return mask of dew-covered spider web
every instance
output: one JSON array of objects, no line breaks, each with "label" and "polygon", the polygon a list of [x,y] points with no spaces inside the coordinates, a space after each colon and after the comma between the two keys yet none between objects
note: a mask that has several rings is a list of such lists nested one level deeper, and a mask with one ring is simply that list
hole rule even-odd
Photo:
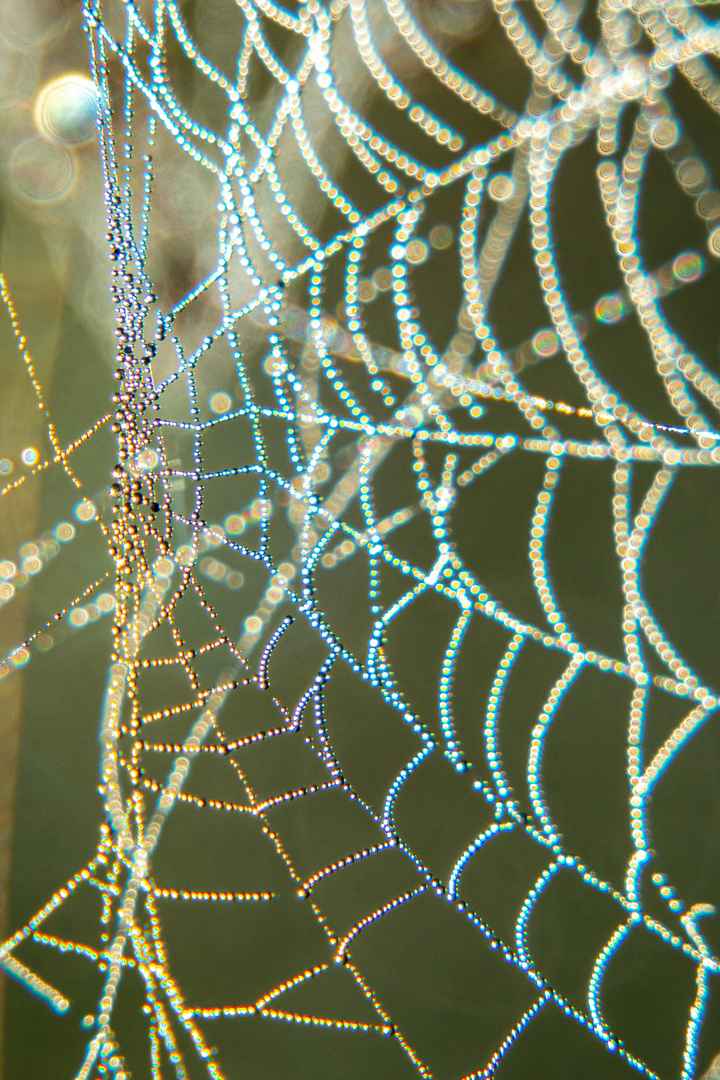
[{"label": "dew-covered spider web", "polygon": [[[96,98],[116,353],[113,403],[99,399],[90,429],[52,414],[10,292],[3,283],[4,308],[48,430],[2,493],[9,514],[24,486],[45,475],[54,492],[54,523],[0,563],[3,604],[32,588],[39,619],[2,664],[4,679],[23,679],[28,706],[43,700],[44,788],[27,801],[83,806],[83,817],[54,820],[56,842],[14,853],[15,866],[41,866],[62,848],[76,864],[33,905],[20,887],[1,963],[11,982],[5,1034],[8,1078],[423,1078],[700,1077],[720,1050],[719,807],[719,504],[720,37],[712,4],[492,0],[335,0],[284,7],[272,0],[86,1],[85,19]],[[77,356],[73,390],[81,399],[85,365],[104,365],[106,356]]]}]

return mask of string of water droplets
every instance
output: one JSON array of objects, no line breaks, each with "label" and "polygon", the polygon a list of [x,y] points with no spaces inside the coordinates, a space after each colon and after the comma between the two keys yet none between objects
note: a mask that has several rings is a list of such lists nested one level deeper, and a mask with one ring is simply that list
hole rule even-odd
[{"label": "string of water droplets", "polygon": [[[720,687],[706,685],[665,633],[642,590],[643,555],[664,501],[682,471],[718,465],[719,378],[674,330],[661,301],[712,276],[720,248],[720,195],[711,184],[712,168],[688,136],[667,87],[678,71],[711,111],[718,112],[718,28],[698,9],[673,3],[600,3],[595,41],[579,29],[582,9],[542,0],[527,14],[511,0],[495,0],[493,16],[530,78],[524,107],[513,109],[440,49],[417,7],[338,0],[286,9],[271,0],[239,2],[233,74],[207,59],[174,0],[102,5],[84,5],[97,98],[117,347],[114,413],[67,449],[50,433],[54,460],[26,459],[27,469],[71,468],[75,447],[110,422],[118,450],[108,491],[86,493],[74,512],[79,524],[99,530],[112,560],[112,584],[95,581],[5,658],[3,676],[63,641],[54,624],[79,628],[112,613],[114,644],[100,716],[102,822],[97,852],[1,949],[4,970],[60,1012],[72,1002],[15,955],[28,941],[85,958],[103,978],[75,1078],[131,1076],[118,1017],[122,982],[138,974],[144,997],[135,1021],[145,1034],[151,1078],[194,1075],[192,1058],[212,1077],[232,1076],[244,1063],[214,1048],[213,1022],[254,1018],[390,1040],[422,1077],[446,1075],[447,1062],[409,1014],[401,1024],[364,968],[362,946],[382,924],[427,899],[431,928],[442,906],[469,932],[494,988],[510,969],[530,991],[508,990],[500,1037],[454,1047],[464,1080],[493,1077],[546,1010],[559,1009],[640,1074],[659,1075],[604,1017],[602,994],[608,970],[639,927],[694,964],[697,991],[688,1003],[680,1077],[694,1077],[711,982],[720,964],[697,925],[713,909],[703,896],[681,902],[668,876],[654,870],[651,801],[668,768],[718,708]],[[254,999],[208,1003],[175,970],[162,907],[279,903],[278,888],[186,888],[164,883],[154,869],[169,827],[180,808],[252,821],[283,865],[289,890],[323,932],[316,963],[287,972]],[[632,697],[626,727],[626,814],[631,851],[622,881],[608,881],[565,843],[542,778],[547,740],[575,686],[590,668],[627,679]],[[557,491],[572,459],[613,463],[613,525],[623,593],[623,655],[584,646],[556,596],[547,540]],[[529,527],[529,565],[541,615],[536,622],[519,616],[487,586],[458,541],[454,512],[510,454],[544,461]],[[622,283],[584,312],[571,310],[553,240],[552,194],[566,157],[595,137],[598,188]],[[552,882],[568,873],[614,904],[615,924],[593,960],[584,1003],[555,988],[533,955],[528,929]],[[172,300],[154,244],[155,162],[173,151],[177,169],[199,172],[215,211],[216,247],[211,266]],[[429,760],[441,757],[486,819],[443,874],[417,852],[398,821],[398,806]],[[360,790],[327,697],[343,669],[368,686],[413,746],[378,798]],[[388,635],[430,593],[445,598],[456,611],[438,671],[437,718],[416,708],[389,655]],[[680,249],[668,263],[646,267],[638,225],[642,178],[651,154],[661,154],[706,231],[706,246]],[[469,899],[462,882],[474,859],[512,833],[526,835],[545,861],[506,935]],[[525,746],[527,798],[514,787],[501,751],[506,694],[531,643],[563,659]],[[645,330],[648,369],[664,389],[670,411],[654,417],[616,390],[594,359],[592,331],[633,319]],[[546,319],[524,343],[500,344],[491,308],[525,219]],[[454,713],[453,688],[470,627],[482,619],[506,635],[494,676],[475,690],[485,701],[480,756],[467,750]],[[409,881],[342,927],[323,908],[322,889],[354,868],[379,864],[386,852],[397,856]],[[324,863],[308,865],[281,810],[330,795],[340,800],[317,811],[320,838],[352,803],[359,816]],[[347,975],[372,1016],[352,1019],[293,1009],[293,992],[338,967]],[[76,525],[65,522],[0,565],[6,603],[74,537]],[[45,926],[70,898],[93,889],[102,897],[102,946],[59,938]],[[252,753],[279,745],[307,755],[307,781],[270,792]],[[354,588],[367,575],[368,616],[356,614],[365,650],[345,640],[321,598]],[[653,754],[643,738],[652,688],[687,701],[687,713]],[[524,378],[556,357],[574,376],[575,404],[525,389]],[[445,349],[437,328],[437,284],[420,277],[441,255],[456,260],[437,272],[457,313]],[[168,706],[144,706],[147,673],[180,677],[185,693]],[[190,779],[201,761],[230,769],[238,794],[214,794],[206,770],[195,790]],[[302,625],[322,647],[318,662],[283,646]],[[308,665],[300,694],[281,693],[282,665]],[[41,405],[42,395],[6,289],[5,301]],[[402,470],[414,486],[412,501],[398,505],[393,481]],[[182,104],[193,78],[219,97]],[[400,530],[411,522],[428,529],[408,547]],[[373,753],[395,760],[380,727]],[[650,882],[667,906],[662,916],[647,898]],[[359,70],[366,80],[357,109],[350,101]],[[369,120],[369,88],[386,99]],[[639,503],[636,492],[648,466],[656,468]],[[336,585],[341,563],[354,569]]]}]

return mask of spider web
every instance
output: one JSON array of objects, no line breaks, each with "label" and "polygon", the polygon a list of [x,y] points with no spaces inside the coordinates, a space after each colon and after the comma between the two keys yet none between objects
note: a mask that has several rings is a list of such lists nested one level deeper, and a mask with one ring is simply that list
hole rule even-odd
[{"label": "spider web", "polygon": [[[114,645],[99,710],[101,825],[96,852],[2,946],[4,971],[74,1025],[75,1077],[318,1076],[476,1078],[580,1074],[694,1077],[712,1061],[720,1028],[713,979],[720,969],[712,922],[718,863],[707,842],[716,811],[717,589],[713,576],[720,383],[714,371],[720,194],[714,189],[718,32],[704,8],[665,4],[482,6],[313,1],[292,11],[267,0],[192,6],[124,2],[84,8],[96,89],[117,353],[113,412],[65,448],[48,416],[49,467],[73,477],[73,460],[113,431],[112,479],[25,555],[24,576],[35,575],[82,529],[92,529],[111,563],[4,661],[6,676],[46,651],[112,615]],[[31,378],[35,371],[6,288],[3,295]],[[184,220],[191,240],[173,248],[166,224]],[[22,584],[10,561],[3,599]]]}]

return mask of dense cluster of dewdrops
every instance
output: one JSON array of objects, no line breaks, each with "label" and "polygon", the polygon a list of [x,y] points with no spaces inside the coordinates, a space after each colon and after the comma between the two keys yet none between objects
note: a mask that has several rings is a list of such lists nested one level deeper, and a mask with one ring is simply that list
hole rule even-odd
[{"label": "dense cluster of dewdrops", "polygon": [[[377,40],[365,0],[309,0],[291,11],[272,0],[238,0],[244,21],[234,80],[205,58],[174,0],[155,3],[152,19],[125,0],[123,38],[98,3],[86,0],[85,13],[97,98],[117,347],[113,409],[72,446],[61,447],[48,414],[51,461],[29,446],[19,462],[0,460],[8,494],[40,470],[59,466],[73,479],[72,454],[102,426],[112,426],[118,455],[106,489],[82,494],[73,516],[0,561],[0,604],[10,603],[82,529],[99,528],[114,566],[2,660],[2,678],[106,615],[113,619],[114,645],[100,717],[100,785],[105,817],[96,855],[2,946],[5,971],[61,1013],[71,1002],[13,954],[27,940],[83,957],[104,975],[76,1079],[129,1077],[114,1020],[122,980],[131,968],[142,975],[152,1077],[188,1075],[183,1057],[192,1051],[215,1080],[242,1069],[217,1057],[208,1031],[214,1019],[256,1017],[396,1039],[423,1078],[433,1074],[352,958],[354,945],[374,923],[426,893],[453,907],[501,960],[525,973],[535,996],[490,1057],[465,1078],[489,1078],[544,1009],[559,1008],[642,1074],[656,1075],[612,1030],[602,1012],[605,970],[638,924],[697,965],[697,991],[688,1013],[681,1080],[693,1078],[711,977],[720,967],[696,923],[712,909],[700,897],[686,906],[660,872],[650,880],[669,910],[666,922],[645,910],[640,884],[654,858],[648,814],[652,792],[682,748],[720,704],[720,687],[705,686],[664,633],[641,590],[641,561],[656,517],[680,470],[720,464],[720,381],[674,332],[659,301],[701,280],[720,253],[720,194],[665,91],[678,67],[711,109],[720,111],[720,83],[705,57],[719,54],[720,32],[691,6],[600,0],[598,42],[580,33],[577,11],[556,0],[538,0],[532,26],[515,0],[493,0],[494,15],[531,76],[525,111],[515,112],[453,64],[403,0],[387,0],[385,14],[398,45],[434,85],[449,117],[454,100],[495,132],[477,145],[412,94]],[[186,904],[273,903],[273,893],[170,889],[154,878],[153,857],[173,808],[180,805],[251,816],[276,848],[301,900],[310,904],[330,947],[327,962],[289,975],[254,1001],[210,1005],[186,998],[165,949],[158,901]],[[542,785],[546,738],[574,682],[589,666],[621,675],[634,686],[627,726],[627,817],[631,851],[622,888],[609,884],[566,847]],[[624,656],[610,656],[583,647],[555,596],[546,543],[562,469],[569,458],[614,462],[614,530],[624,595]],[[508,454],[539,457],[545,463],[528,539],[529,565],[545,621],[532,625],[501,605],[463,561],[453,534],[453,508]],[[172,306],[163,311],[147,260],[154,226],[153,148],[163,135],[212,184],[217,263]],[[555,179],[568,151],[588,136],[596,141],[598,189],[624,285],[582,313],[569,307],[553,243],[550,204]],[[596,956],[582,1010],[552,987],[533,957],[527,934],[538,900],[559,872],[569,871],[617,904],[618,926]],[[354,790],[334,749],[324,715],[325,687],[343,664],[373,687],[418,743],[375,811]],[[443,755],[488,806],[495,818],[458,856],[447,880],[440,880],[407,843],[395,819],[403,787],[431,755]],[[304,876],[267,815],[276,805],[334,790],[361,805],[380,839]],[[436,591],[458,611],[439,672],[437,722],[410,707],[384,647],[392,623],[420,597]],[[512,830],[527,834],[548,860],[517,914],[514,938],[505,941],[463,897],[463,873],[478,852]],[[530,735],[526,775],[532,814],[522,813],[498,745],[504,692],[529,641],[566,658]],[[665,266],[644,266],[636,229],[643,172],[650,153],[661,153],[707,232],[706,246],[682,249]],[[622,398],[598,372],[586,341],[589,331],[633,318],[641,325],[677,423],[658,423]],[[329,876],[390,850],[403,853],[418,881],[337,936],[312,892]],[[472,620],[493,620],[509,637],[484,705],[484,762],[470,760],[453,716],[453,677]],[[513,349],[501,349],[489,315],[489,299],[525,213],[547,324]],[[243,773],[243,750],[302,731],[307,709],[315,716],[306,740],[324,770],[324,781],[261,799]],[[317,578],[360,554],[372,619],[364,655],[336,635],[316,593]],[[348,970],[377,1016],[375,1024],[293,1012],[282,999],[335,964]],[[326,656],[292,713],[272,697],[272,655],[299,620],[323,641]],[[455,256],[460,290],[455,333],[440,351],[415,291],[414,274],[438,254]],[[89,888],[102,896],[103,949],[49,935],[43,924],[71,895]],[[225,128],[212,130],[183,107],[168,66],[169,41],[226,102]],[[398,120],[380,130],[347,98],[337,53],[341,39]],[[643,752],[644,713],[652,685],[687,701],[687,715],[653,756]],[[376,482],[389,455],[409,445],[414,499],[381,517],[376,513]],[[523,389],[524,370],[560,356],[576,379],[581,405],[546,399]],[[274,701],[275,726],[237,736],[224,729],[223,710],[249,687]],[[332,134],[375,192],[374,209],[360,210],[313,137]],[[235,802],[184,791],[199,758],[228,760],[238,776]],[[294,200],[281,165],[289,146],[334,229],[324,240]],[[184,676],[188,698],[167,708],[144,711],[141,686],[151,668]],[[393,547],[394,535],[420,516],[428,521],[435,553],[431,565],[418,565]],[[276,87],[271,121],[256,121],[249,83],[256,63]],[[189,646],[177,616],[190,597],[211,628],[204,644]],[[1,292],[41,410],[46,406],[5,282]],[[369,331],[374,303],[391,304],[394,341],[381,344]],[[232,357],[234,380],[204,390],[220,346]],[[636,463],[657,466],[637,513],[630,492]],[[432,207],[448,190],[460,196],[458,219],[438,224]],[[206,511],[215,491],[247,492],[217,520]],[[382,577],[389,570],[408,579],[405,593],[386,604]],[[294,539],[279,559],[272,532],[284,510]],[[188,315],[220,310],[219,320],[196,341]],[[208,444],[226,431],[225,464],[206,464]],[[240,631],[220,612],[219,587],[242,614]],[[294,39],[292,63],[273,46],[275,29]],[[187,721],[184,737],[157,739],[170,720]],[[163,753],[173,762],[160,779],[146,762]],[[279,464],[269,432],[281,431],[287,465]],[[653,675],[644,658],[649,646],[666,672]],[[247,585],[255,571],[264,574],[261,591]],[[215,680],[205,677],[208,658],[217,660]],[[147,647],[164,633],[165,651]],[[146,154],[135,150],[143,124]]]}]

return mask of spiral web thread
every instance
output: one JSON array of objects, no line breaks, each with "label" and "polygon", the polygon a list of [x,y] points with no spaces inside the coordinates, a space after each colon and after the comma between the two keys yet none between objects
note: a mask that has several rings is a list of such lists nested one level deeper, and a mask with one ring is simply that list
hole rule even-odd
[{"label": "spiral web thread", "polygon": [[[78,955],[100,972],[101,986],[76,1076],[243,1076],[242,1053],[224,1058],[212,1025],[283,1022],[400,1047],[400,1058],[378,1058],[371,1075],[493,1077],[549,1009],[564,1012],[631,1070],[659,1075],[604,1017],[606,973],[640,930],[693,965],[694,981],[678,1053],[682,1080],[694,1077],[712,979],[720,967],[697,922],[714,911],[706,898],[679,901],[667,876],[653,872],[652,798],[672,763],[714,716],[719,700],[670,642],[642,589],[642,561],[659,512],[678,476],[718,465],[720,381],[672,327],[662,300],[712,277],[720,245],[720,198],[711,186],[711,166],[689,140],[668,87],[684,79],[712,115],[720,103],[720,85],[712,67],[720,36],[704,10],[680,4],[600,3],[596,30],[581,32],[582,9],[540,0],[532,10],[501,0],[487,16],[529,75],[524,107],[512,109],[441,52],[421,7],[312,0],[292,11],[267,0],[238,0],[235,69],[223,72],[205,57],[175,2],[86,5],[99,126],[118,351],[114,413],[65,450],[47,420],[54,458],[35,467],[71,470],[74,451],[110,423],[118,444],[110,492],[84,500],[79,518],[100,531],[113,562],[111,599],[81,607],[103,584],[95,582],[58,614],[77,627],[112,609],[116,642],[100,712],[102,823],[97,854],[2,946],[3,968],[60,1013],[71,1002],[21,960],[26,941]],[[253,825],[283,865],[287,893],[323,931],[315,964],[287,970],[255,1000],[207,1001],[173,968],[174,945],[165,943],[165,911],[277,904],[279,888],[170,887],[155,867],[178,811],[214,822],[222,812]],[[625,809],[630,846],[623,879],[610,883],[563,840],[543,774],[545,748],[565,704],[589,669],[619,677],[627,687]],[[362,964],[379,928],[422,904],[431,937],[444,914],[470,934],[488,984],[511,1004],[486,1036],[481,1008],[472,1021],[478,1038],[446,1058],[394,1012]],[[589,470],[611,463],[615,548],[623,589],[623,655],[596,652],[581,641],[555,595],[546,544],[564,469],[575,459]],[[454,537],[455,510],[481,528],[473,496],[510,455],[544,463],[529,526],[529,564],[540,616],[526,622],[494,595]],[[620,283],[583,317],[571,310],[556,257],[550,201],[565,158],[593,144],[597,186]],[[556,990],[528,943],[534,915],[556,877],[566,875],[609,903],[615,920],[589,967],[584,1002]],[[172,303],[153,280],[155,157],[175,152],[176,174],[201,176],[199,214],[214,215],[215,265]],[[431,758],[438,759],[481,823],[443,874],[415,851],[395,810]],[[403,728],[411,748],[378,797],[353,780],[353,762],[338,747],[327,698],[340,670],[372,689],[371,712],[386,710],[366,753],[384,759],[384,733]],[[686,250],[663,266],[646,266],[637,223],[645,170],[652,155],[668,162],[680,197],[695,209],[708,238],[705,250]],[[444,599],[454,621],[439,655],[436,712],[418,709],[395,669],[387,639],[406,616],[431,594]],[[514,932],[503,934],[463,890],[472,863],[514,833],[526,836],[543,864],[514,915]],[[511,782],[502,756],[504,705],[517,666],[532,644],[562,662],[524,746],[525,788]],[[647,366],[668,400],[651,418],[601,374],[586,338],[630,319],[645,332]],[[527,240],[547,318],[525,344],[502,344],[490,311],[508,252]],[[471,754],[454,714],[455,676],[471,626],[495,624],[503,639],[494,676],[474,689],[479,736]],[[323,909],[323,887],[375,863],[391,855],[408,881],[342,930]],[[319,838],[352,805],[352,824],[325,863],[303,868],[283,830],[307,803],[315,803]],[[293,992],[332,973],[336,965],[372,1015],[358,1020],[294,1007]],[[414,282],[442,253],[456,323],[450,344],[439,345]],[[65,940],[51,932],[55,911],[92,890],[102,896],[102,945]],[[308,780],[261,796],[264,749],[288,746],[288,758],[308,756]],[[656,748],[644,743],[645,712],[655,690],[686,704],[684,716]],[[357,644],[347,645],[319,597],[365,588],[369,611],[349,618]],[[554,358],[573,376],[575,405],[531,392],[522,383]],[[143,987],[134,1022],[146,1049],[146,1064],[132,1066],[133,1048],[117,1032],[124,980]],[[185,688],[174,705],[145,705],[145,674],[158,670],[180,678]],[[214,126],[193,113],[173,79],[184,63],[186,77],[211,88]],[[2,673],[27,663],[47,626],[8,656]],[[287,646],[303,626],[322,654],[317,663]],[[282,694],[281,667],[306,669],[301,692]],[[211,769],[228,770],[236,795],[212,795]],[[363,110],[373,88],[385,101],[372,123]],[[267,85],[255,117],[254,72],[261,68]],[[32,365],[6,290],[4,295],[31,378]],[[33,574],[55,553],[39,545]],[[416,546],[396,543],[412,522]],[[355,112],[351,80],[363,90]],[[374,313],[384,291],[385,322]]]}]

